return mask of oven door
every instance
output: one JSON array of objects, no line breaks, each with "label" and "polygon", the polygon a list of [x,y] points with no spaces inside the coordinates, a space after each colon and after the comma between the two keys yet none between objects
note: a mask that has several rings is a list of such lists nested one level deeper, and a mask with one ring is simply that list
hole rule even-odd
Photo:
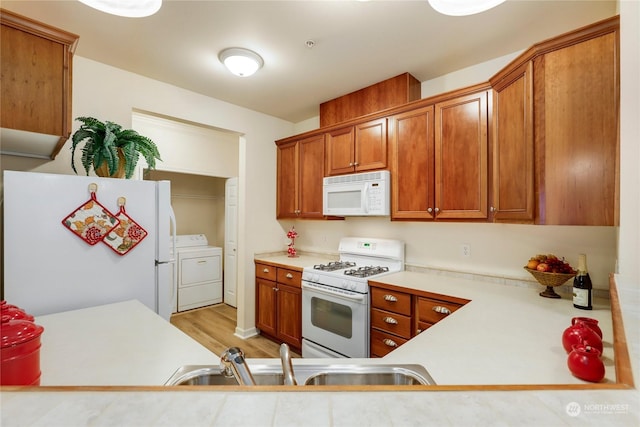
[{"label": "oven door", "polygon": [[358,358],[367,358],[369,354],[369,295],[356,293],[307,282],[302,280],[302,338],[347,357]]}]

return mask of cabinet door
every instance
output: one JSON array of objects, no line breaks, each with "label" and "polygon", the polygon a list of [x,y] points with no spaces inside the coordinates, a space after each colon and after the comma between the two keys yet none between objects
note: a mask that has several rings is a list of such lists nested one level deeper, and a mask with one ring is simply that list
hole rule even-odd
[{"label": "cabinet door", "polygon": [[267,335],[276,336],[277,332],[276,313],[276,283],[258,278],[256,280],[256,327]]},{"label": "cabinet door", "polygon": [[543,153],[543,158],[536,158],[538,165],[539,222],[544,224],[565,225],[589,225],[612,226],[618,223],[616,180],[618,172],[618,120],[619,98],[618,60],[619,56],[617,32],[613,32],[546,54],[534,63],[536,103],[536,153]]},{"label": "cabinet door", "polygon": [[354,126],[345,128],[325,133],[326,147],[326,176],[352,173],[355,169],[354,165],[355,161],[354,155],[355,151]]},{"label": "cabinet door", "polygon": [[298,215],[298,179],[299,173],[298,150],[298,146],[297,142],[293,142],[279,146],[278,145],[277,160],[277,218],[296,218]]},{"label": "cabinet door", "polygon": [[299,216],[306,218],[323,218],[323,186],[325,150],[324,135],[319,135],[299,141],[299,183],[298,187],[299,209]]},{"label": "cabinet door", "polygon": [[433,129],[434,119],[434,106],[429,106],[394,116],[389,119],[389,136],[392,180],[391,203],[391,213],[392,219],[432,219],[434,204],[434,133]]},{"label": "cabinet door", "polygon": [[494,87],[493,106],[493,163],[492,178],[493,184],[491,212],[495,221],[507,220],[511,221],[532,222],[534,218],[534,159],[533,130],[533,78],[532,73],[533,65],[530,60]]},{"label": "cabinet door", "polygon": [[354,166],[356,171],[366,171],[370,170],[383,169],[387,167],[387,159],[388,155],[387,148],[387,123],[386,118],[380,119],[360,124],[355,126],[355,162]]},{"label": "cabinet door", "polygon": [[435,109],[435,201],[436,218],[449,219],[487,219],[487,168],[488,164],[487,117],[487,91],[475,94],[466,95],[436,104]]},{"label": "cabinet door", "polygon": [[[1,31],[0,66],[1,70],[0,89],[0,126],[6,128],[61,137],[51,153],[53,160],[71,134],[71,91],[72,57],[78,40],[78,36],[36,21],[31,20],[3,9],[0,13]],[[29,149],[24,153],[30,153]]]},{"label": "cabinet door", "polygon": [[278,338],[297,349],[301,349],[302,330],[302,314],[301,309],[302,305],[301,296],[301,289],[296,287],[285,285],[278,283],[277,299],[278,327]]}]

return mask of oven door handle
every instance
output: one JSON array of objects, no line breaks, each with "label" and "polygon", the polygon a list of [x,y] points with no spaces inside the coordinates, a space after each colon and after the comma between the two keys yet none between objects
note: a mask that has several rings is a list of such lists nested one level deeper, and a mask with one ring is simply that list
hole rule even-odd
[{"label": "oven door handle", "polygon": [[303,281],[301,285],[303,289],[307,289],[313,291],[326,295],[334,297],[342,298],[355,301],[363,301],[367,295],[361,294],[348,294],[337,292],[333,292],[314,286],[308,285]]}]

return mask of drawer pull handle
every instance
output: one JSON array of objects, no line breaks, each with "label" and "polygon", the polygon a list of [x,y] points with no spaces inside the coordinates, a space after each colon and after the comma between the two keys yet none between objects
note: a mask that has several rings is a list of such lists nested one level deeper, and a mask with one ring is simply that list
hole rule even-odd
[{"label": "drawer pull handle", "polygon": [[200,260],[199,259],[198,264],[205,264],[208,262],[205,260]]},{"label": "drawer pull handle", "polygon": [[389,294],[385,294],[387,295],[384,295],[384,300],[390,302],[397,302],[397,298],[394,296]]},{"label": "drawer pull handle", "polygon": [[451,312],[447,307],[441,306],[436,306],[432,307],[432,310],[438,313],[447,315],[450,314],[451,314]]},{"label": "drawer pull handle", "polygon": [[264,268],[263,271],[263,273],[269,273],[269,269],[268,268]]},{"label": "drawer pull handle", "polygon": [[384,322],[388,324],[398,324],[398,322],[395,318],[391,317],[388,316],[383,319]]},{"label": "drawer pull handle", "polygon": [[293,278],[293,275],[291,273],[287,273],[286,276],[286,278],[291,279]]},{"label": "drawer pull handle", "polygon": [[398,347],[398,344],[394,341],[390,339],[386,338],[388,339],[384,339],[383,342],[384,344],[390,347]]}]

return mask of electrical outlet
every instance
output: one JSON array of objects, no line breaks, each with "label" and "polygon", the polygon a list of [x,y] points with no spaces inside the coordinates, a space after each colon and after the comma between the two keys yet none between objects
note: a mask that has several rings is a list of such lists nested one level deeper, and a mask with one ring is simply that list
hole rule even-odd
[{"label": "electrical outlet", "polygon": [[460,247],[461,255],[463,257],[470,257],[471,253],[470,249],[470,245],[466,244],[462,244]]}]

